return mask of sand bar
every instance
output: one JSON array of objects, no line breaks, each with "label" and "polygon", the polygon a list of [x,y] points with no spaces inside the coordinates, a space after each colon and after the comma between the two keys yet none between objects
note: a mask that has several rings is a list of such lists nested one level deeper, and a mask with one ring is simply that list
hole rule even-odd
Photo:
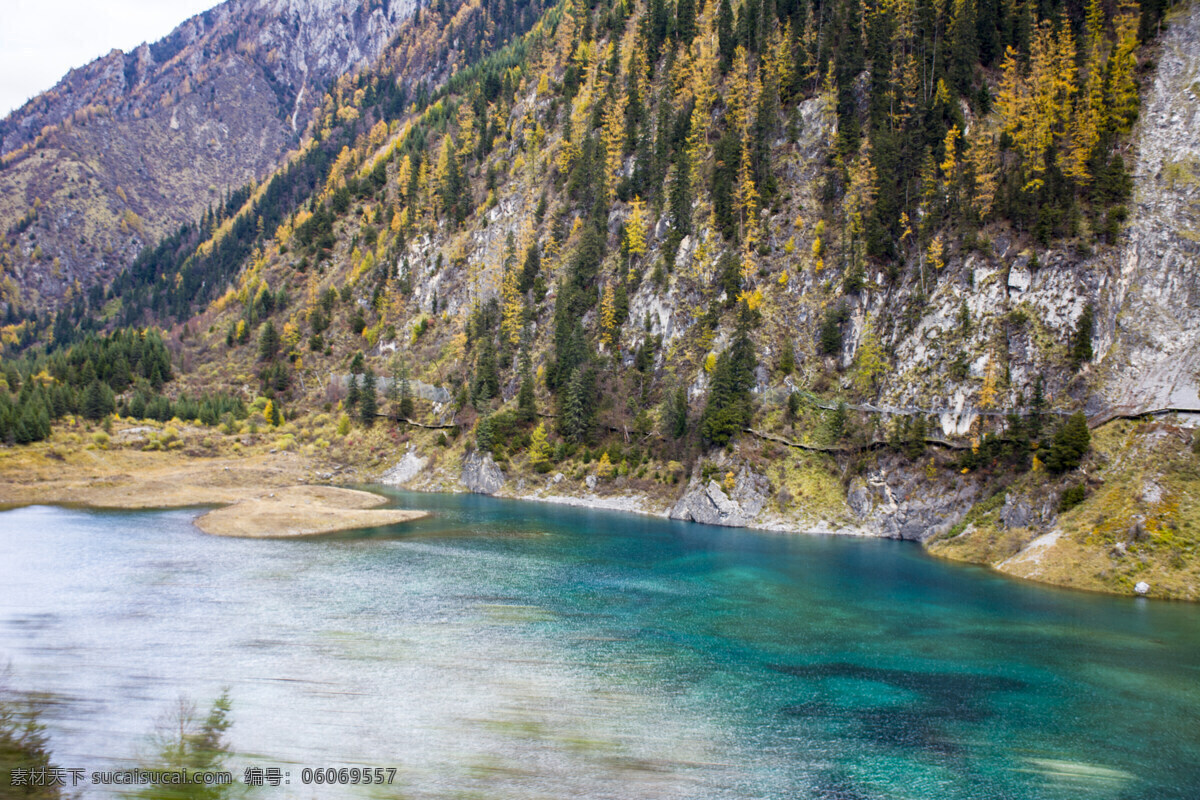
[{"label": "sand bar", "polygon": [[256,537],[301,536],[409,522],[427,515],[419,511],[379,508],[387,499],[371,493],[313,484],[327,480],[329,467],[299,453],[252,448],[237,454],[219,451],[200,458],[181,451],[151,452],[130,448],[93,449],[59,442],[0,448],[0,508],[39,504],[54,504],[97,508],[148,509],[209,505],[226,507],[203,515],[196,523],[207,532],[220,535]]},{"label": "sand bar", "polygon": [[359,528],[378,527],[408,522],[428,516],[424,511],[374,508],[386,502],[385,498],[367,492],[326,486],[297,486],[262,494],[204,514],[196,520],[196,525],[206,533],[223,536],[255,538],[278,538],[316,535]]}]

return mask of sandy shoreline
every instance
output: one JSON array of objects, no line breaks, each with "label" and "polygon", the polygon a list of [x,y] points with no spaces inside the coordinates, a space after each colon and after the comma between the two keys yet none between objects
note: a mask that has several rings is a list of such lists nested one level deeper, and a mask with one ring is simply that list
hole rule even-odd
[{"label": "sandy shoreline", "polygon": [[221,507],[201,515],[195,522],[201,530],[214,535],[260,538],[308,536],[354,529],[399,524],[428,516],[426,512],[400,509],[379,509],[388,499],[369,492],[313,484],[325,478],[312,460],[291,451],[197,458],[180,452],[149,452],[121,449],[108,450],[74,449],[59,452],[47,446],[34,445],[0,452],[0,508],[44,504],[131,510],[212,505]]},{"label": "sandy shoreline", "polygon": [[428,516],[427,512],[412,510],[374,508],[385,503],[387,499],[369,492],[326,486],[295,486],[272,492],[211,511],[199,517],[194,523],[203,531],[214,535],[253,538],[278,538],[316,535],[361,528],[378,527],[408,522]]}]

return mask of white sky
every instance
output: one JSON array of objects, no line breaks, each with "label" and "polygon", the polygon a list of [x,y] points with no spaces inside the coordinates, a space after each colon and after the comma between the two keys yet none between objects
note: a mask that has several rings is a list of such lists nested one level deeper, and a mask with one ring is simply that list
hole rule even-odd
[{"label": "white sky", "polygon": [[143,42],[156,41],[193,15],[218,4],[220,0],[0,0],[0,119],[31,97],[53,86],[69,69],[83,65],[115,48],[128,52]]}]

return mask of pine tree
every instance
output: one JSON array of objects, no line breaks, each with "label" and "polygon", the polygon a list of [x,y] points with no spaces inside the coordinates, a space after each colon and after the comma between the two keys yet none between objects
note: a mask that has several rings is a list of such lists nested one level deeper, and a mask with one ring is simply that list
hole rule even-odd
[{"label": "pine tree", "polygon": [[575,443],[582,443],[588,438],[590,431],[590,422],[588,384],[583,368],[576,368],[572,374],[561,397],[561,408],[559,416],[559,430],[563,437]]},{"label": "pine tree", "polygon": [[686,389],[682,386],[677,386],[672,390],[668,392],[663,411],[663,421],[664,433],[675,439],[681,439],[687,434],[688,424],[688,401]]},{"label": "pine tree", "polygon": [[714,446],[725,446],[733,436],[750,423],[752,416],[750,392],[754,384],[754,371],[757,361],[751,341],[744,329],[739,331],[731,345],[718,356],[714,370],[708,400],[701,418],[701,433],[705,442]]},{"label": "pine tree", "polygon": [[278,350],[280,343],[280,338],[271,320],[267,320],[263,326],[259,339],[259,350],[258,355],[260,360],[265,361],[273,360]]},{"label": "pine tree", "polygon": [[357,375],[352,372],[350,376],[346,401],[346,406],[351,409],[357,408],[360,398],[360,392]]},{"label": "pine tree", "polygon": [[970,95],[974,81],[974,71],[979,55],[977,23],[975,13],[975,0],[953,0],[953,14],[948,33],[950,44],[950,59],[949,72],[955,87],[962,95]]},{"label": "pine tree", "polygon": [[690,172],[686,152],[679,152],[671,183],[670,199],[671,219],[672,224],[668,245],[672,260],[676,248],[691,231],[692,225],[691,215],[692,203],[690,184]]},{"label": "pine tree", "polygon": [[81,404],[81,411],[84,417],[93,421],[97,421],[113,410],[113,402],[110,390],[106,392],[107,387],[97,379],[93,379],[85,388]]},{"label": "pine tree", "polygon": [[522,267],[520,280],[518,286],[519,292],[524,293],[533,288],[539,275],[541,268],[541,260],[538,248],[536,244],[528,246]]},{"label": "pine tree", "polygon": [[722,74],[728,73],[734,62],[736,42],[734,34],[734,17],[730,0],[720,0],[717,21],[718,47],[720,56],[719,65]]},{"label": "pine tree", "polygon": [[365,427],[373,427],[376,418],[378,405],[376,385],[376,378],[373,370],[369,367],[364,371],[363,381],[359,403],[360,418]]},{"label": "pine tree", "polygon": [[497,366],[496,352],[490,335],[483,338],[477,358],[475,380],[473,388],[473,398],[477,401],[488,400],[495,397],[499,394],[499,374]]},{"label": "pine tree", "polygon": [[1080,465],[1090,446],[1090,432],[1083,412],[1076,412],[1062,425],[1052,438],[1045,460],[1046,467],[1053,472],[1062,473],[1075,469]]},{"label": "pine tree", "polygon": [[397,407],[398,415],[401,419],[411,419],[414,414],[414,404],[409,377],[409,372],[406,364],[402,364],[400,368],[398,385],[397,389],[398,405]]},{"label": "pine tree", "polygon": [[781,352],[779,367],[780,372],[785,376],[790,375],[795,371],[795,355],[794,346],[791,339],[787,338],[784,342]]},{"label": "pine tree", "polygon": [[696,0],[677,0],[676,7],[676,33],[680,42],[686,47],[690,45],[696,34]]},{"label": "pine tree", "polygon": [[518,417],[525,422],[531,422],[536,416],[535,388],[528,334],[523,337],[520,359],[520,374],[521,380],[518,392]]},{"label": "pine tree", "polygon": [[1092,342],[1094,327],[1094,310],[1092,304],[1088,303],[1085,307],[1077,323],[1075,331],[1071,339],[1070,348],[1070,360],[1073,371],[1078,371],[1084,362],[1091,361],[1094,356]]}]

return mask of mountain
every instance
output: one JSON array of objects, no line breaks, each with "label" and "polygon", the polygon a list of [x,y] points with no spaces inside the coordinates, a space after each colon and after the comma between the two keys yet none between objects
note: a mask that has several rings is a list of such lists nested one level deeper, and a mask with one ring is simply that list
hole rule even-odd
[{"label": "mountain", "polygon": [[[196,417],[232,436],[423,489],[458,489],[630,509],[719,524],[881,535],[921,541],[938,555],[982,563],[1025,577],[1084,588],[1200,599],[1200,445],[1187,416],[1196,410],[1196,210],[1200,12],[1194,3],[1167,13],[1163,3],[793,0],[520,3],[495,0],[424,8],[405,23],[371,68],[341,80],[325,95],[296,154],[274,174],[145,250],[103,290],[76,299],[53,316],[10,309],[3,333],[14,412],[60,417],[80,408],[87,382],[100,409],[109,362],[94,332],[160,326],[177,373],[117,369],[111,405],[125,417]],[[60,399],[38,399],[42,372],[64,387]]]},{"label": "mountain", "polygon": [[126,53],[117,50],[67,74],[56,86],[29,101],[0,122],[0,231],[7,234],[0,260],[7,278],[6,297],[23,304],[52,306],[66,294],[109,280],[145,246],[224,201],[231,192],[270,175],[298,143],[325,89],[342,75],[373,62],[416,5],[407,0],[230,0],[190,19],[161,40]]}]

